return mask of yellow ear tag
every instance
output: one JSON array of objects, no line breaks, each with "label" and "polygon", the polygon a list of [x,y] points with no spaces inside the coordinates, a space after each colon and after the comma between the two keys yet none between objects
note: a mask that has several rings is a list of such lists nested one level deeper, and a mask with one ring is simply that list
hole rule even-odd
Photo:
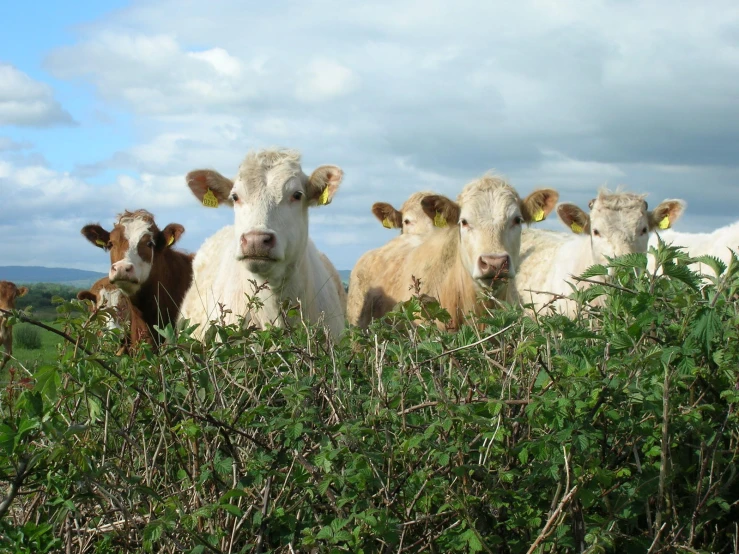
[{"label": "yellow ear tag", "polygon": [[217,208],[219,204],[218,200],[210,189],[208,189],[202,200],[202,205],[206,207]]},{"label": "yellow ear tag", "polygon": [[665,216],[659,223],[658,225],[659,229],[663,230],[669,228],[670,224],[669,216]]},{"label": "yellow ear tag", "polygon": [[543,209],[539,208],[533,215],[533,221],[535,222],[539,222],[545,219],[545,214]]},{"label": "yellow ear tag", "polygon": [[447,226],[447,221],[443,214],[437,212],[435,215],[434,220],[434,226],[441,228],[443,228]]},{"label": "yellow ear tag", "polygon": [[330,187],[326,186],[319,197],[318,201],[318,205],[325,205],[329,203],[329,188]]},{"label": "yellow ear tag", "polygon": [[172,245],[174,242],[175,241],[175,237],[174,236],[170,236],[169,241],[168,239],[167,245],[168,247]]},{"label": "yellow ear tag", "polygon": [[392,224],[388,217],[382,220],[382,223],[383,227],[390,229],[392,228]]},{"label": "yellow ear tag", "polygon": [[99,239],[98,238],[95,242],[97,245],[104,248],[106,245],[107,244],[103,241]]},{"label": "yellow ear tag", "polygon": [[583,232],[583,227],[582,227],[578,224],[574,222],[571,225],[571,230],[575,233],[579,234]]}]

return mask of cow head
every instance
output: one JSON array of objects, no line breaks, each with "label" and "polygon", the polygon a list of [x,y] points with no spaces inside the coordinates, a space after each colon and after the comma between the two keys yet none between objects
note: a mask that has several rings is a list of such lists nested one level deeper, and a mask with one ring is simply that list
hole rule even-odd
[{"label": "cow head", "polygon": [[107,319],[106,324],[106,328],[111,329],[123,329],[122,324],[129,319],[129,300],[125,297],[120,289],[113,285],[109,285],[93,290],[84,290],[77,293],[78,300],[87,300],[91,301],[93,310],[99,310],[107,308],[113,308],[115,316]]},{"label": "cow head", "polygon": [[110,233],[97,224],[86,225],[80,232],[95,246],[110,252],[111,265],[108,279],[127,295],[134,295],[148,279],[158,255],[174,245],[186,229],[181,225],[172,222],[162,230],[157,227],[152,214],[144,210],[132,212],[126,211],[118,217],[113,229]]},{"label": "cow head", "polygon": [[245,264],[248,271],[274,281],[279,280],[288,273],[306,247],[308,236],[308,207],[329,204],[343,179],[343,172],[339,167],[331,165],[320,166],[309,177],[302,171],[299,152],[291,150],[264,150],[249,153],[241,165],[236,179],[232,181],[212,170],[194,170],[187,175],[187,183],[193,193],[204,205],[215,207],[224,203],[234,208],[234,252],[237,259]]},{"label": "cow head", "polygon": [[426,215],[421,204],[421,199],[434,193],[426,191],[413,193],[402,206],[400,211],[396,210],[393,206],[387,203],[377,202],[372,207],[372,211],[375,216],[382,224],[385,228],[401,228],[401,234],[425,236],[437,229],[432,222]]},{"label": "cow head", "polygon": [[515,276],[519,260],[522,224],[542,221],[554,208],[558,199],[558,193],[550,189],[536,190],[523,201],[515,190],[500,177],[486,176],[466,185],[458,197],[456,203],[445,197],[437,195],[426,196],[422,201],[424,211],[437,227],[458,225],[461,262],[470,275],[480,286],[496,288]]},{"label": "cow head", "polygon": [[652,230],[669,228],[681,217],[686,205],[684,201],[672,199],[663,201],[654,211],[649,211],[644,195],[618,192],[612,193],[606,190],[600,190],[598,197],[589,202],[590,214],[573,204],[565,203],[558,205],[557,212],[559,217],[575,234],[586,234],[590,236],[594,263],[606,263],[606,257],[614,257],[630,253],[642,253],[647,251],[649,235]]},{"label": "cow head", "polygon": [[7,281],[0,281],[0,309],[11,310],[15,308],[15,302],[16,298],[24,296],[28,292],[28,288],[24,286],[18,287],[14,283]]}]

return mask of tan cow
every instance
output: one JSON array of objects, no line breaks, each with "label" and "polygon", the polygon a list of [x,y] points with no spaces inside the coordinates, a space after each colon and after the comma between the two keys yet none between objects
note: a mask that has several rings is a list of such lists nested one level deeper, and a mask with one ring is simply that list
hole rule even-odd
[{"label": "tan cow", "polygon": [[435,297],[453,318],[450,327],[457,328],[470,313],[479,313],[488,305],[477,297],[482,292],[492,294],[497,300],[516,301],[515,287],[508,284],[515,279],[518,268],[521,231],[523,223],[542,221],[553,209],[558,199],[558,193],[550,189],[536,190],[523,201],[513,187],[500,177],[487,175],[466,185],[460,194],[456,203],[445,197],[437,195],[426,196],[422,201],[424,212],[441,230],[422,241],[394,240],[377,250],[375,271],[381,284],[367,291],[362,298],[354,298],[351,286],[349,304],[362,306],[355,322],[360,326],[366,326],[372,318],[381,317],[398,302],[409,299],[413,295],[412,286],[414,278],[420,279],[420,293]]},{"label": "tan cow", "polygon": [[550,304],[556,310],[572,317],[576,314],[577,304],[571,300],[563,298],[571,294],[573,288],[567,283],[574,282],[573,277],[579,275],[592,265],[608,263],[606,259],[631,253],[647,251],[649,233],[657,228],[668,229],[679,219],[685,208],[685,202],[681,200],[666,200],[650,212],[644,195],[621,192],[611,192],[603,188],[596,198],[589,202],[590,214],[573,204],[563,203],[557,209],[559,217],[573,233],[563,233],[531,229],[523,232],[521,250],[521,265],[516,284],[523,304],[532,303],[537,311]]},{"label": "tan cow", "polygon": [[[0,309],[5,310],[14,310],[16,298],[24,296],[28,292],[28,288],[24,286],[18,287],[14,283],[7,281],[0,281]],[[12,355],[12,344],[13,340],[12,327],[8,322],[6,316],[0,311],[0,344],[4,349],[2,363],[0,363],[0,369],[3,369]]]},{"label": "tan cow", "polygon": [[[426,237],[440,230],[426,214],[421,204],[422,198],[436,194],[429,191],[415,192],[406,200],[399,211],[389,204],[380,202],[376,203],[372,206],[372,212],[382,223],[385,228],[401,228],[401,235],[389,241],[417,245]],[[351,272],[348,298],[347,303],[347,319],[350,324],[366,326],[371,318],[375,305],[382,297],[367,293],[382,286],[382,282],[378,280],[379,275],[376,270],[378,249],[373,249],[362,255],[356,263]]]},{"label": "tan cow", "polygon": [[421,205],[421,200],[425,197],[436,193],[428,191],[414,192],[403,204],[400,210],[396,210],[391,204],[380,202],[373,204],[372,208],[372,212],[381,223],[385,227],[389,229],[401,229],[401,233],[405,235],[418,235],[425,236],[437,229],[429,218],[425,214]]},{"label": "tan cow", "polygon": [[112,309],[112,316],[106,320],[106,328],[111,329],[122,329],[125,337],[120,352],[127,352],[144,342],[153,345],[154,342],[148,327],[144,321],[142,312],[132,304],[131,299],[123,293],[116,285],[111,283],[108,277],[103,277],[93,284],[91,289],[78,292],[77,298],[81,300],[88,300],[92,302],[91,310]]}]

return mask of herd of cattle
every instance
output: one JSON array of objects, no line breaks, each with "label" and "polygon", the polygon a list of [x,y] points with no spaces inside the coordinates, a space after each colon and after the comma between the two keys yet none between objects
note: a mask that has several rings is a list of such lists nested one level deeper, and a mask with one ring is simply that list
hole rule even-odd
[{"label": "herd of cattle", "polygon": [[[340,167],[325,164],[306,176],[297,151],[271,149],[248,153],[233,181],[212,170],[194,170],[187,175],[187,185],[204,207],[232,206],[235,222],[209,237],[194,256],[172,248],[186,229],[175,222],[160,230],[149,211],[139,210],[119,215],[111,232],[94,223],[81,229],[88,241],[111,255],[109,275],[77,296],[92,303],[92,309],[116,308],[110,326],[126,325],[128,346],[160,342],[154,327],[188,319],[200,339],[212,323],[230,324],[243,319],[259,326],[284,324],[282,307],[285,299],[298,306],[305,321],[324,324],[335,339],[348,323],[363,327],[390,311],[397,303],[417,294],[435,297],[453,318],[447,326],[453,330],[468,317],[493,307],[497,300],[530,304],[534,310],[554,309],[572,316],[577,307],[570,299],[572,276],[607,258],[633,252],[645,252],[658,231],[664,241],[686,246],[691,255],[709,254],[728,259],[729,249],[739,246],[739,222],[706,235],[668,232],[686,208],[682,200],[666,200],[650,211],[643,194],[601,191],[589,204],[589,213],[572,203],[558,203],[559,194],[553,189],[538,189],[522,199],[514,188],[499,176],[486,175],[465,185],[456,201],[431,192],[415,192],[398,211],[387,203],[376,203],[371,210],[385,228],[400,229],[401,233],[381,247],[364,254],[353,268],[347,294],[335,267],[308,237],[308,207],[330,204],[344,176]],[[0,309],[13,309],[15,298],[24,294],[26,289],[4,281],[0,282]],[[553,210],[571,232],[557,232],[523,227],[544,220]],[[0,334],[9,358],[11,334],[6,322],[0,316]]]}]

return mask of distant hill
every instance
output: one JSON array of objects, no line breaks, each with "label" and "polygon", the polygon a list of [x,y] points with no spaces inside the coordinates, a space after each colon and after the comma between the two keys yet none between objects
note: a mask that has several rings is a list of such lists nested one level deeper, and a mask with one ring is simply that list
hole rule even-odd
[{"label": "distant hill", "polygon": [[0,280],[6,280],[14,282],[18,284],[23,283],[29,284],[36,283],[54,283],[63,284],[80,287],[87,287],[100,278],[105,274],[91,271],[68,268],[53,268],[37,266],[0,266]]},{"label": "distant hill", "polygon": [[337,270],[340,277],[342,281],[348,283],[350,278],[351,270]]}]

